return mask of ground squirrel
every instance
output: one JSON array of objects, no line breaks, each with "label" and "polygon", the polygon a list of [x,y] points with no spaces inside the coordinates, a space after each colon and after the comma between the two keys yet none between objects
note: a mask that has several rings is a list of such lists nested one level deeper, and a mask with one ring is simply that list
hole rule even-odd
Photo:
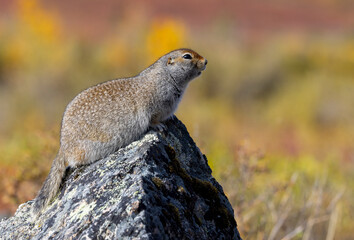
[{"label": "ground squirrel", "polygon": [[71,167],[88,164],[105,157],[122,147],[138,139],[151,127],[157,129],[163,128],[162,122],[171,117],[176,109],[189,82],[200,74],[206,68],[207,60],[191,49],[178,49],[163,56],[150,66],[135,77],[111,80],[86,89],[76,96],[67,106],[62,119],[60,143],[60,148],[56,157],[53,162],[50,172],[36,198],[32,210],[34,214],[38,214],[58,192],[67,164]]}]

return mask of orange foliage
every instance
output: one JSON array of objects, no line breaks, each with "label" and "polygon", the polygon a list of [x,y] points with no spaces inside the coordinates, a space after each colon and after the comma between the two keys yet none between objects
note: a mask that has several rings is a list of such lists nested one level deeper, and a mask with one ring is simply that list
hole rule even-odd
[{"label": "orange foliage", "polygon": [[152,23],[147,35],[146,45],[147,55],[150,56],[150,61],[153,61],[164,54],[175,49],[180,48],[185,45],[186,31],[185,27],[182,23],[172,19],[158,19]]}]

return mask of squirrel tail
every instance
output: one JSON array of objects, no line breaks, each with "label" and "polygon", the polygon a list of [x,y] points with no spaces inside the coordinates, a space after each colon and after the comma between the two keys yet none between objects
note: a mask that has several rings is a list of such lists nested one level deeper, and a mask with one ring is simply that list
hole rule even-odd
[{"label": "squirrel tail", "polygon": [[38,215],[42,210],[54,197],[57,193],[61,184],[63,176],[64,176],[65,172],[65,160],[63,155],[59,152],[55,159],[54,160],[50,171],[43,185],[36,198],[32,208],[32,212],[34,215]]}]

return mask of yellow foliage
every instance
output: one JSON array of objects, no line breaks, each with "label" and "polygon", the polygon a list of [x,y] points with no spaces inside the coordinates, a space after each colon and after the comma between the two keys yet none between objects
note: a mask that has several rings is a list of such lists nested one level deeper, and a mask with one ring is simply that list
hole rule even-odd
[{"label": "yellow foliage", "polygon": [[177,48],[179,48],[185,44],[186,30],[182,23],[172,19],[168,19],[164,20],[159,19],[152,23],[148,33],[146,43],[146,47],[148,54],[152,58],[148,60],[151,61],[155,60],[167,52],[171,51]]},{"label": "yellow foliage", "polygon": [[[291,226],[291,217],[307,212],[303,210],[303,199],[308,199],[317,178],[327,174],[328,183],[323,187],[325,203],[332,200],[342,186],[352,190],[354,185],[351,162],[354,153],[352,143],[354,129],[350,121],[354,116],[353,106],[354,41],[352,36],[343,36],[335,40],[295,34],[280,35],[251,47],[231,35],[216,34],[208,30],[204,36],[201,32],[193,36],[199,51],[210,60],[207,71],[190,85],[176,115],[186,124],[189,131],[207,157],[215,177],[220,181],[233,205],[244,232],[249,239],[266,238],[274,223],[270,211],[282,214],[281,199],[291,195],[288,207],[292,209],[285,227]],[[0,112],[1,131],[0,144],[0,174],[7,180],[0,183],[0,189],[4,196],[0,201],[11,203],[15,210],[16,204],[32,198],[35,190],[28,188],[29,183],[38,189],[46,175],[59,144],[59,116],[70,99],[82,89],[91,85],[95,81],[104,81],[107,76],[123,76],[133,74],[169,51],[186,46],[188,29],[182,22],[172,18],[158,19],[151,23],[135,10],[121,21],[116,30],[96,42],[77,41],[76,36],[63,38],[59,19],[41,5],[39,0],[18,0],[18,7],[14,21],[0,23],[0,107],[7,106]],[[340,201],[344,208],[353,209],[353,194],[349,191]],[[347,227],[353,225],[353,220],[346,220]],[[344,220],[351,213],[343,212]],[[22,195],[22,189],[28,189],[26,195]],[[1,84],[8,81],[18,84]],[[326,209],[327,205],[323,204],[321,209]],[[296,175],[298,180],[290,180]],[[348,161],[346,166],[339,164]],[[54,112],[58,117],[50,116]]]},{"label": "yellow foliage", "polygon": [[24,63],[25,56],[29,54],[28,53],[25,41],[22,40],[18,38],[16,38],[9,42],[8,42],[5,49],[3,49],[3,58],[6,59],[6,63],[9,70],[13,70],[16,66],[21,65]]},{"label": "yellow foliage", "polygon": [[34,34],[41,39],[49,42],[53,42],[57,40],[59,36],[60,28],[57,20],[54,16],[53,13],[49,13],[48,10],[44,10],[40,4],[37,0],[18,0],[18,16],[23,25],[27,26],[29,30]]},{"label": "yellow foliage", "polygon": [[119,39],[109,39],[106,43],[104,43],[102,48],[100,52],[100,58],[102,62],[102,64],[107,65],[117,66],[125,64],[128,58],[129,54],[128,46],[127,46],[126,42],[123,41]]},{"label": "yellow foliage", "polygon": [[[347,63],[348,67],[349,67],[352,69],[353,69],[354,63],[354,40],[352,40],[342,45],[344,46],[338,51],[338,55],[342,61],[343,63]],[[351,78],[352,82],[354,79],[354,78]]]},{"label": "yellow foliage", "polygon": [[61,26],[55,15],[43,8],[37,0],[18,0],[16,10],[15,21],[9,26],[4,25],[4,33],[1,38],[0,57],[5,67],[6,71],[18,74],[24,73],[24,70],[36,70],[43,67],[44,62],[47,69],[58,69],[58,65],[63,66],[66,61],[68,52],[67,52],[69,45],[67,44],[63,45],[60,41],[61,32]]}]

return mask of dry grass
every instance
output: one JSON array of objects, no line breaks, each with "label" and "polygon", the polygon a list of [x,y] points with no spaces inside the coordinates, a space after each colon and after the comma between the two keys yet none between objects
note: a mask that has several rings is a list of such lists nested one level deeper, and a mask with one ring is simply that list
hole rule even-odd
[{"label": "dry grass", "polygon": [[0,208],[13,212],[18,204],[34,197],[48,171],[59,144],[59,131],[60,119],[66,104],[81,90],[100,81],[136,74],[159,55],[182,45],[194,48],[209,60],[208,68],[202,76],[191,84],[177,113],[209,160],[214,175],[224,188],[234,208],[241,233],[247,239],[350,239],[352,235],[353,215],[353,168],[354,150],[353,146],[354,90],[354,38],[347,35],[323,36],[291,34],[280,34],[255,45],[246,43],[222,24],[216,24],[206,30],[194,31],[171,17],[152,21],[133,14],[127,16],[116,27],[116,31],[96,42],[86,42],[66,33],[58,16],[43,8],[37,1],[19,1],[17,15],[0,23],[0,171],[2,178],[0,185]]}]

